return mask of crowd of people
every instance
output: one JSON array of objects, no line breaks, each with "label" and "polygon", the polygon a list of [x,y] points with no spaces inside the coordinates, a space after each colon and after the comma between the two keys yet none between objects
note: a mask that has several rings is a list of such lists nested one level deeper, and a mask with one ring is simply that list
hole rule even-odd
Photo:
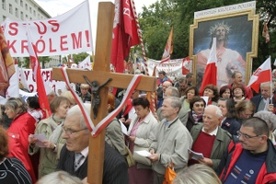
[{"label": "crowd of people", "polygon": [[[151,109],[152,100],[149,100],[145,92],[135,90],[121,112],[110,123],[106,128],[103,170],[103,176],[102,180],[104,184],[162,184],[168,167],[173,167],[176,174],[173,184],[202,184],[207,183],[214,184],[227,183],[267,184],[276,182],[276,152],[275,148],[276,102],[271,84],[267,83],[260,84],[260,93],[253,95],[252,90],[244,85],[242,79],[242,73],[234,72],[232,76],[232,84],[218,88],[213,85],[206,85],[201,95],[191,81],[191,72],[188,77],[182,76],[174,81],[169,80],[164,71],[159,72],[156,103],[156,112]],[[20,184],[24,183],[28,184],[35,183],[41,184],[50,183],[70,183],[74,184],[87,183],[88,170],[89,138],[91,134],[81,110],[68,90],[48,99],[52,114],[48,118],[39,105],[37,97],[30,97],[25,101],[20,98],[10,98],[5,105],[1,107],[0,126],[0,183]],[[80,84],[78,93],[84,104],[84,110],[91,113],[91,87],[87,84]],[[109,92],[107,98],[108,103],[106,107],[110,114],[120,103],[120,98]],[[141,151],[148,154],[144,156],[140,156]]]}]

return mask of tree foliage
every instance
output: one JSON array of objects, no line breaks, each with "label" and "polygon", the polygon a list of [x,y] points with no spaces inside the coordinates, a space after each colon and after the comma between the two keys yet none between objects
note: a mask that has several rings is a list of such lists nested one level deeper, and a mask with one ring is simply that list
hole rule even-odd
[{"label": "tree foliage", "polygon": [[[78,54],[74,54],[72,55],[73,59],[74,63],[78,64],[80,62],[84,60],[89,54],[85,52],[82,52]],[[63,56],[62,61],[63,63],[67,63],[68,62],[68,58],[72,57],[71,56],[71,55],[68,55],[64,57]],[[92,57],[91,60],[92,62]]]},{"label": "tree foliage", "polygon": [[[45,64],[49,62],[51,59],[49,56],[40,56],[42,57],[38,57],[39,62],[42,64],[42,68],[45,68]],[[28,57],[24,57],[23,60],[23,62],[20,62],[18,63],[20,67],[29,68],[30,64],[30,58]]]},{"label": "tree foliage", "polygon": [[[207,0],[161,0],[147,7],[143,7],[143,11],[139,16],[140,25],[143,32],[143,38],[147,53],[147,57],[160,60],[168,37],[171,26],[174,26],[174,50],[171,57],[174,59],[188,56],[189,52],[189,33],[190,25],[193,24],[194,18],[194,12],[217,7],[252,1],[250,0]],[[258,57],[253,60],[253,70],[257,67],[271,54],[273,61],[276,57],[276,17],[276,0],[257,0],[257,8],[256,12],[260,14],[259,43]],[[270,34],[270,42],[266,43],[261,33],[263,28],[263,24],[264,20],[268,22]]]}]

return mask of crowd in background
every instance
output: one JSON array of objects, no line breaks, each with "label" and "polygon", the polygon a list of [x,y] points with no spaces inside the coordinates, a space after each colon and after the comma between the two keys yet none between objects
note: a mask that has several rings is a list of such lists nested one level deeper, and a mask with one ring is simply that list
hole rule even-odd
[{"label": "crowd in background", "polygon": [[[242,73],[234,72],[232,78],[232,83],[219,88],[213,85],[206,85],[201,95],[193,83],[193,73],[179,77],[172,81],[166,75],[165,71],[160,71],[157,83],[156,94],[156,110],[150,109],[153,102],[144,91],[135,90],[124,106],[123,110],[111,122],[106,129],[103,174],[103,183],[134,184],[162,184],[168,167],[173,167],[176,173],[175,184],[202,183],[271,183],[276,182],[276,152],[275,148],[276,124],[276,88],[269,83],[260,83],[260,92],[255,94],[244,84]],[[90,132],[81,111],[72,95],[69,91],[64,91],[57,94],[48,95],[52,115],[48,117],[40,107],[38,101],[38,97],[28,97],[25,102],[22,98],[10,98],[5,105],[1,106],[0,121],[1,125],[0,132],[0,172],[6,173],[0,179],[0,183],[35,183],[42,184],[54,180],[58,183],[85,183],[87,179],[88,150]],[[91,113],[91,87],[87,84],[78,84],[76,90],[87,112]],[[110,114],[120,103],[125,91],[118,89],[117,95],[113,95],[110,90],[106,107]],[[149,154],[143,157],[138,152],[144,151]]]}]

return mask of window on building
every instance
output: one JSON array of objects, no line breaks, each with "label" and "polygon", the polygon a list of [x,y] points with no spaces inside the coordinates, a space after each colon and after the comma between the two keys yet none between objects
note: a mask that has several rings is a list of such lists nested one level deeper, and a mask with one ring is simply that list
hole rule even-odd
[{"label": "window on building", "polygon": [[9,13],[12,14],[13,14],[13,9],[12,4],[9,4]]},{"label": "window on building", "polygon": [[25,4],[25,10],[28,11],[28,6],[29,5]]},{"label": "window on building", "polygon": [[21,20],[24,20],[24,15],[22,11],[21,12],[20,16]]},{"label": "window on building", "polygon": [[23,0],[20,0],[20,6],[23,7]]},{"label": "window on building", "polygon": [[26,20],[28,20],[28,15],[26,14],[25,18],[26,16]]},{"label": "window on building", "polygon": [[6,0],[2,0],[2,9],[5,10],[6,10]]},{"label": "window on building", "polygon": [[18,8],[15,8],[15,16],[18,17]]},{"label": "window on building", "polygon": [[29,7],[29,12],[32,13],[32,7]]},{"label": "window on building", "polygon": [[33,15],[36,16],[36,12],[37,11],[33,10]]},{"label": "window on building", "polygon": [[3,16],[3,21],[5,21],[6,17],[7,16]]}]

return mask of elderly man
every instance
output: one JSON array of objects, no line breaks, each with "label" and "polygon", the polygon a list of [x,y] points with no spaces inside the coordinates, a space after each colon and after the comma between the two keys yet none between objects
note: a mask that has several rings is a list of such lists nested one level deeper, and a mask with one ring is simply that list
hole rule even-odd
[{"label": "elderly man", "polygon": [[164,95],[166,91],[167,88],[173,85],[172,84],[170,81],[164,81],[160,87],[159,85],[159,88],[157,90],[157,95],[158,99],[157,108],[160,108],[162,105],[164,99]]},{"label": "elderly man", "polygon": [[[169,86],[166,90],[164,94],[164,98],[168,97],[169,96],[179,97],[179,92],[177,88],[172,86]],[[180,121],[185,125],[186,122],[188,118],[188,112],[184,110],[186,109],[181,108],[178,114]],[[161,120],[165,118],[162,115],[162,108],[159,108],[157,111],[157,115],[159,120]]]},{"label": "elderly man", "polygon": [[181,102],[179,98],[170,96],[165,98],[162,107],[161,111],[164,118],[157,128],[157,132],[156,139],[152,144],[150,148],[151,156],[148,158],[153,162],[152,167],[154,171],[154,184],[162,184],[164,177],[166,167],[173,162],[176,173],[182,170],[187,166],[188,157],[189,157],[188,151],[192,144],[192,139],[187,129],[178,118],[178,113],[181,108]]},{"label": "elderly man", "polygon": [[[60,153],[60,159],[57,168],[59,170],[63,170],[83,180],[88,175],[87,168],[89,149],[88,147],[89,141],[90,132],[87,127],[79,106],[73,106],[68,112],[65,120],[63,129],[64,129],[62,136],[66,141],[66,142]],[[124,157],[118,152],[112,148],[106,143],[105,146],[104,158],[103,175],[103,184],[111,184],[117,183],[124,184],[128,183],[127,170],[128,166]],[[92,105],[85,104],[85,110],[89,113]]]},{"label": "elderly man", "polygon": [[234,86],[238,85],[242,85],[244,87],[245,91],[245,97],[249,99],[250,99],[254,96],[253,95],[251,88],[244,85],[243,82],[243,76],[241,72],[239,71],[234,71],[231,77],[232,79],[232,83],[228,86],[232,89]]},{"label": "elderly man", "polygon": [[274,114],[274,106],[276,106],[276,104],[272,104],[271,99],[272,92],[271,89],[271,84],[270,82],[260,83],[260,94],[255,96],[251,99],[252,102],[255,106],[255,112],[262,111],[262,110],[269,111],[273,112]]},{"label": "elderly man", "polygon": [[190,164],[198,163],[202,163],[215,169],[219,166],[220,161],[223,157],[224,152],[227,151],[228,144],[230,144],[231,136],[228,132],[224,130],[219,126],[223,116],[220,108],[214,105],[208,105],[205,109],[203,115],[203,123],[201,124],[194,125],[191,130],[191,134],[193,138],[194,142],[192,148],[193,151],[198,152],[203,154],[203,158],[198,160],[190,160]]},{"label": "elderly man", "polygon": [[240,143],[230,144],[228,154],[222,161],[218,170],[219,175],[220,173],[220,178],[224,184],[240,183],[255,184],[263,184],[276,183],[276,152],[275,148],[272,143],[268,138],[269,134],[269,128],[266,122],[261,119],[256,117],[252,117],[244,121],[239,131],[238,135]]}]

